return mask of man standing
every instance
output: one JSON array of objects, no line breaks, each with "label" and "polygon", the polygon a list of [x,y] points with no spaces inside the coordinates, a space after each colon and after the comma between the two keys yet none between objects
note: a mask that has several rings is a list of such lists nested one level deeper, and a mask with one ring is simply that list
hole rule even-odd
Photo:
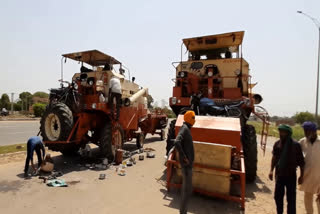
[{"label": "man standing", "polygon": [[[29,163],[31,159],[31,164],[34,171],[35,173],[37,170],[37,169],[34,165],[33,159],[33,155],[34,151],[36,151],[38,159],[38,168],[40,167],[43,160],[45,156],[45,150],[44,146],[40,137],[36,136],[34,136],[29,139],[27,143],[27,155],[26,159],[24,172],[24,176],[27,177],[29,176],[28,172],[29,168]],[[41,156],[41,152],[42,150],[42,154]]]},{"label": "man standing", "polygon": [[187,111],[184,115],[184,122],[180,129],[177,137],[174,144],[176,149],[178,150],[180,163],[182,168],[182,177],[183,181],[182,185],[181,194],[180,214],[187,214],[187,206],[189,198],[192,192],[192,169],[194,158],[194,151],[193,142],[190,129],[194,125],[195,121],[195,113],[192,111]]},{"label": "man standing", "polygon": [[269,179],[273,181],[273,172],[275,167],[275,181],[276,181],[274,197],[276,203],[277,209],[278,214],[283,214],[283,202],[285,190],[286,188],[287,206],[287,214],[296,214],[296,169],[298,165],[300,168],[300,176],[297,183],[301,184],[303,180],[304,170],[304,159],[301,148],[300,144],[292,139],[292,130],[290,126],[285,125],[281,124],[278,128],[280,137],[280,140],[276,142],[273,147],[273,155],[271,165],[271,170],[269,174]]},{"label": "man standing", "polygon": [[120,78],[116,76],[112,76],[109,83],[110,89],[109,88],[110,99],[109,103],[112,117],[114,117],[113,109],[114,107],[114,98],[116,98],[116,107],[117,111],[116,120],[120,119],[119,118],[121,103],[122,92],[121,89]]},{"label": "man standing", "polygon": [[304,128],[305,137],[300,140],[300,144],[303,152],[305,156],[305,163],[304,178],[302,183],[300,187],[300,190],[304,191],[304,200],[306,212],[308,214],[313,214],[313,195],[316,194],[317,196],[316,202],[318,209],[318,213],[320,214],[320,155],[320,140],[317,134],[317,125],[314,123],[309,121],[302,124],[303,130]]}]

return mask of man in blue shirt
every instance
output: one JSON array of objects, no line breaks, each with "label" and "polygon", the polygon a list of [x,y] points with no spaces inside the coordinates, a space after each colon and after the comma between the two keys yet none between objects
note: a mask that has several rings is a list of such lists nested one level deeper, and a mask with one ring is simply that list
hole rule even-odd
[{"label": "man in blue shirt", "polygon": [[[28,173],[29,165],[30,160],[31,160],[31,164],[34,171],[35,171],[36,173],[37,169],[34,165],[33,160],[33,155],[34,151],[36,151],[38,159],[38,168],[40,167],[43,160],[45,156],[45,150],[44,146],[40,137],[36,136],[34,136],[29,139],[27,143],[27,154],[25,166],[24,172],[24,176],[27,177],[28,177]],[[42,155],[41,153],[42,150]]]}]

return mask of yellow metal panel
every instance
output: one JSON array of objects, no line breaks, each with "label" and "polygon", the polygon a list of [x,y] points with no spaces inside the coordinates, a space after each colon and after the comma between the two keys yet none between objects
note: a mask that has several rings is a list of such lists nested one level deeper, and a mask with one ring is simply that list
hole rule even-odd
[{"label": "yellow metal panel", "polygon": [[238,32],[234,32],[222,34],[198,37],[183,39],[183,42],[187,49],[192,52],[195,51],[205,50],[221,48],[233,46],[238,46],[242,44],[244,33],[244,31],[240,31]]},{"label": "yellow metal panel", "polygon": [[108,55],[97,50],[90,50],[88,51],[78,52],[66,54],[61,55],[67,58],[86,63],[93,66],[99,66],[107,64],[105,63],[114,64],[121,64],[120,62],[111,56]]},{"label": "yellow metal panel", "polygon": [[[214,167],[224,169],[231,169],[231,151],[232,147],[227,145],[223,145],[210,143],[198,142],[194,142],[195,158],[194,163],[199,164],[205,166]],[[193,177],[192,182],[194,188],[199,188],[206,191],[220,193],[225,194],[229,194],[230,190],[230,172],[222,172],[208,169],[193,167]],[[181,169],[179,164],[179,168],[176,168],[175,171],[174,182],[181,183]],[[178,153],[176,153],[177,161],[179,158]]]},{"label": "yellow metal panel", "polygon": [[[204,75],[205,73],[205,67],[208,65],[214,64],[218,67],[220,76],[222,79],[222,88],[237,88],[238,86],[238,81],[237,72],[239,72],[241,68],[241,58],[233,58],[229,59],[225,59],[205,60],[191,61],[183,62],[177,66],[176,72],[176,76],[178,76],[178,72],[182,71],[186,71],[196,75],[200,77]],[[248,88],[248,84],[249,78],[248,80],[249,72],[249,66],[248,62],[244,59],[242,59],[242,71],[243,79],[242,77],[243,87],[243,92],[247,92]],[[202,62],[204,66],[200,69],[196,70],[191,68],[191,66],[193,62]]]},{"label": "yellow metal panel", "polygon": [[215,167],[225,169],[230,169],[231,165],[231,151],[232,147],[227,145],[223,145],[211,143],[198,142],[194,142],[195,156],[195,163],[212,167]]},{"label": "yellow metal panel", "polygon": [[[230,173],[220,172],[204,169],[197,168],[193,168],[192,184],[193,188],[197,188],[201,189],[205,191],[219,193],[229,195],[230,191]],[[182,183],[182,176],[181,169],[177,168],[174,169],[173,182],[176,183]]]}]

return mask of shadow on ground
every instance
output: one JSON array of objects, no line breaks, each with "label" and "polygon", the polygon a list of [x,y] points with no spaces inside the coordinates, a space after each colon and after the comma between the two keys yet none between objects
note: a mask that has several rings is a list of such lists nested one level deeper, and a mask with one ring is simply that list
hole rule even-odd
[{"label": "shadow on ground", "polygon": [[0,181],[0,193],[13,192],[18,192],[20,189],[24,184],[24,182],[20,180],[9,181],[3,180],[5,181]]},{"label": "shadow on ground", "polygon": [[246,184],[246,199],[251,199],[251,200],[256,198],[256,194],[262,193],[271,194],[272,194],[272,192],[262,180],[257,176],[256,180],[255,182],[250,184]]}]

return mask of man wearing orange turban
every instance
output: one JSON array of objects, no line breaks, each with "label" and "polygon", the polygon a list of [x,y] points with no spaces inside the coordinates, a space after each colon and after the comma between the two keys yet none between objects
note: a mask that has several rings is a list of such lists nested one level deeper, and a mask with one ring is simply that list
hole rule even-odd
[{"label": "man wearing orange turban", "polygon": [[195,123],[195,113],[192,111],[187,111],[184,115],[184,122],[179,131],[174,144],[179,153],[179,158],[182,169],[182,174],[183,180],[181,192],[182,196],[181,199],[180,210],[180,214],[187,214],[187,206],[189,198],[192,192],[192,169],[194,158],[194,151],[193,142],[190,129]]}]

